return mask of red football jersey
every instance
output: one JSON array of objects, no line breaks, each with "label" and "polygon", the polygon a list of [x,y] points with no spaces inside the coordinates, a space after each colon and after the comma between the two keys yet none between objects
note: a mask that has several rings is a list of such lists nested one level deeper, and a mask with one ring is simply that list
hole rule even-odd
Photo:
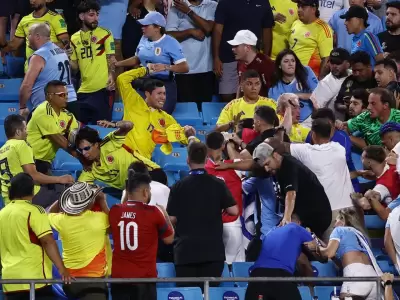
[{"label": "red football jersey", "polygon": [[[242,200],[242,183],[240,178],[235,170],[215,170],[215,163],[211,159],[207,159],[206,163],[205,168],[208,174],[213,175],[219,178],[224,181],[227,187],[231,193],[237,204],[239,208],[239,217],[242,213],[242,209],[243,205]],[[232,222],[237,220],[238,216],[234,216],[228,215],[225,211],[222,216],[223,223],[227,223]],[[224,162],[228,163],[232,163],[232,160],[225,160]]]},{"label": "red football jersey", "polygon": [[[388,201],[384,199],[381,200],[386,204],[387,204],[398,197],[400,193],[400,182],[399,175],[396,170],[396,166],[391,165],[387,165],[387,166],[384,171],[381,175],[376,181],[376,185],[374,189],[375,190],[381,191],[382,187],[386,188],[388,192],[390,195],[390,200]],[[386,193],[381,193],[384,194]]]},{"label": "red football jersey", "polygon": [[241,81],[241,74],[248,70],[253,69],[260,75],[262,83],[262,87],[260,93],[261,96],[268,97],[268,90],[272,84],[272,74],[273,76],[275,66],[273,61],[268,57],[261,53],[258,53],[254,60],[251,63],[247,64],[245,62],[241,61],[238,62],[238,68],[237,66],[240,83]]},{"label": "red football jersey", "polygon": [[114,243],[114,248],[112,262],[112,277],[117,278],[152,278],[157,277],[156,262],[158,243],[158,238],[165,238],[169,236],[173,233],[173,229],[168,224],[163,214],[158,207],[145,204],[142,202],[129,200],[123,204],[114,205],[110,210],[109,215],[109,220]]}]

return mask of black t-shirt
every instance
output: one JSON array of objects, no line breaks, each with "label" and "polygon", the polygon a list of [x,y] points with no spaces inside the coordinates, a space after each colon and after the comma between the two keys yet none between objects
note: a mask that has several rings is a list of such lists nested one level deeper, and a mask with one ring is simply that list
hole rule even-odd
[{"label": "black t-shirt", "polygon": [[[273,137],[276,133],[276,130],[273,128],[264,131],[250,142],[250,143],[247,144],[246,149],[252,156],[253,154],[253,153],[256,147],[262,143],[265,139]],[[284,142],[290,142],[290,140],[286,133],[284,135]]]},{"label": "black t-shirt", "polygon": [[[143,34],[142,29],[142,25],[133,17],[129,14],[127,14],[125,23],[122,29],[122,44],[121,48],[123,57],[125,59],[135,56],[136,52],[136,49]],[[144,7],[140,7],[141,14],[138,19],[142,19],[149,13]]]},{"label": "black t-shirt", "polygon": [[173,185],[170,192],[167,208],[168,214],[177,218],[177,222],[175,232],[174,255],[174,260],[175,264],[180,265],[195,263],[225,261],[225,250],[223,242],[223,224],[221,211],[236,204],[235,200],[226,186],[223,181],[206,173],[204,169],[199,170],[192,170],[193,173],[197,172],[201,174],[191,174]]},{"label": "black t-shirt", "polygon": [[335,104],[344,104],[344,97],[348,96],[350,97],[352,96],[352,92],[357,89],[367,89],[365,90],[371,89],[377,87],[377,84],[374,78],[374,76],[372,73],[372,77],[368,80],[360,82],[355,79],[353,75],[348,76],[343,82],[340,89],[335,101]]},{"label": "black t-shirt", "polygon": [[[397,103],[400,105],[399,103],[400,103],[399,99],[400,97],[400,83],[399,83],[396,81],[392,81],[387,85],[386,89],[392,92]],[[399,109],[399,106],[395,108]]]},{"label": "black t-shirt", "polygon": [[400,50],[400,35],[393,35],[388,32],[389,31],[386,31],[382,32],[377,35],[382,46],[382,51],[390,53],[397,50]]},{"label": "black t-shirt", "polygon": [[276,174],[276,178],[279,185],[284,200],[287,192],[291,191],[295,191],[296,195],[294,212],[298,214],[304,226],[309,227],[317,234],[321,234],[329,227],[332,216],[332,212],[329,200],[323,187],[316,176],[311,170],[298,160],[289,154],[283,154],[283,158],[281,166]]}]

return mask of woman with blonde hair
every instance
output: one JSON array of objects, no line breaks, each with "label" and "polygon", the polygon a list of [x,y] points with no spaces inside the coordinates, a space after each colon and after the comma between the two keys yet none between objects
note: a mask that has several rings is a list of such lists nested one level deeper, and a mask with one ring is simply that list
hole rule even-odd
[{"label": "woman with blonde hair", "polygon": [[[329,242],[327,246],[323,247],[314,242],[306,243],[309,249],[314,251],[323,258],[336,258],[341,261],[343,268],[343,277],[374,277],[381,276],[382,272],[377,264],[370,247],[368,238],[360,222],[358,213],[352,208],[347,208],[339,211],[336,221],[335,228],[330,236]],[[357,297],[368,300],[376,299],[377,289],[375,280],[367,282],[344,282],[341,289],[340,299],[347,297]]]},{"label": "woman with blonde hair", "polygon": [[299,98],[296,94],[292,93],[284,93],[278,97],[277,106],[277,115],[280,123],[285,129],[289,137],[292,142],[300,143],[304,143],[308,134],[310,131],[310,129],[301,125],[300,122],[300,105]]}]

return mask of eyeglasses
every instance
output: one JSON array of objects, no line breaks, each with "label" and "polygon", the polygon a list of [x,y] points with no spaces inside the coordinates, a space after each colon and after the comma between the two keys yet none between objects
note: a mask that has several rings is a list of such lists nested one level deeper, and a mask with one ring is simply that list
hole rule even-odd
[{"label": "eyeglasses", "polygon": [[59,92],[57,93],[46,93],[49,95],[56,95],[62,98],[66,98],[68,95],[68,93],[64,92]]},{"label": "eyeglasses", "polygon": [[91,145],[81,148],[77,148],[77,150],[79,153],[83,153],[83,151],[89,151],[93,145]]}]

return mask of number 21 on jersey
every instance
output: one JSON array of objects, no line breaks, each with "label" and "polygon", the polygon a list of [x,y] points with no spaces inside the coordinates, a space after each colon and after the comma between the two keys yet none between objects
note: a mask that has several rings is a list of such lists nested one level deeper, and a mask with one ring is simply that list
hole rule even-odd
[{"label": "number 21 on jersey", "polygon": [[138,247],[138,226],[136,222],[132,221],[126,223],[126,222],[122,220],[118,224],[119,229],[120,227],[120,244],[121,250],[127,250],[125,249],[132,251],[136,250]]}]

